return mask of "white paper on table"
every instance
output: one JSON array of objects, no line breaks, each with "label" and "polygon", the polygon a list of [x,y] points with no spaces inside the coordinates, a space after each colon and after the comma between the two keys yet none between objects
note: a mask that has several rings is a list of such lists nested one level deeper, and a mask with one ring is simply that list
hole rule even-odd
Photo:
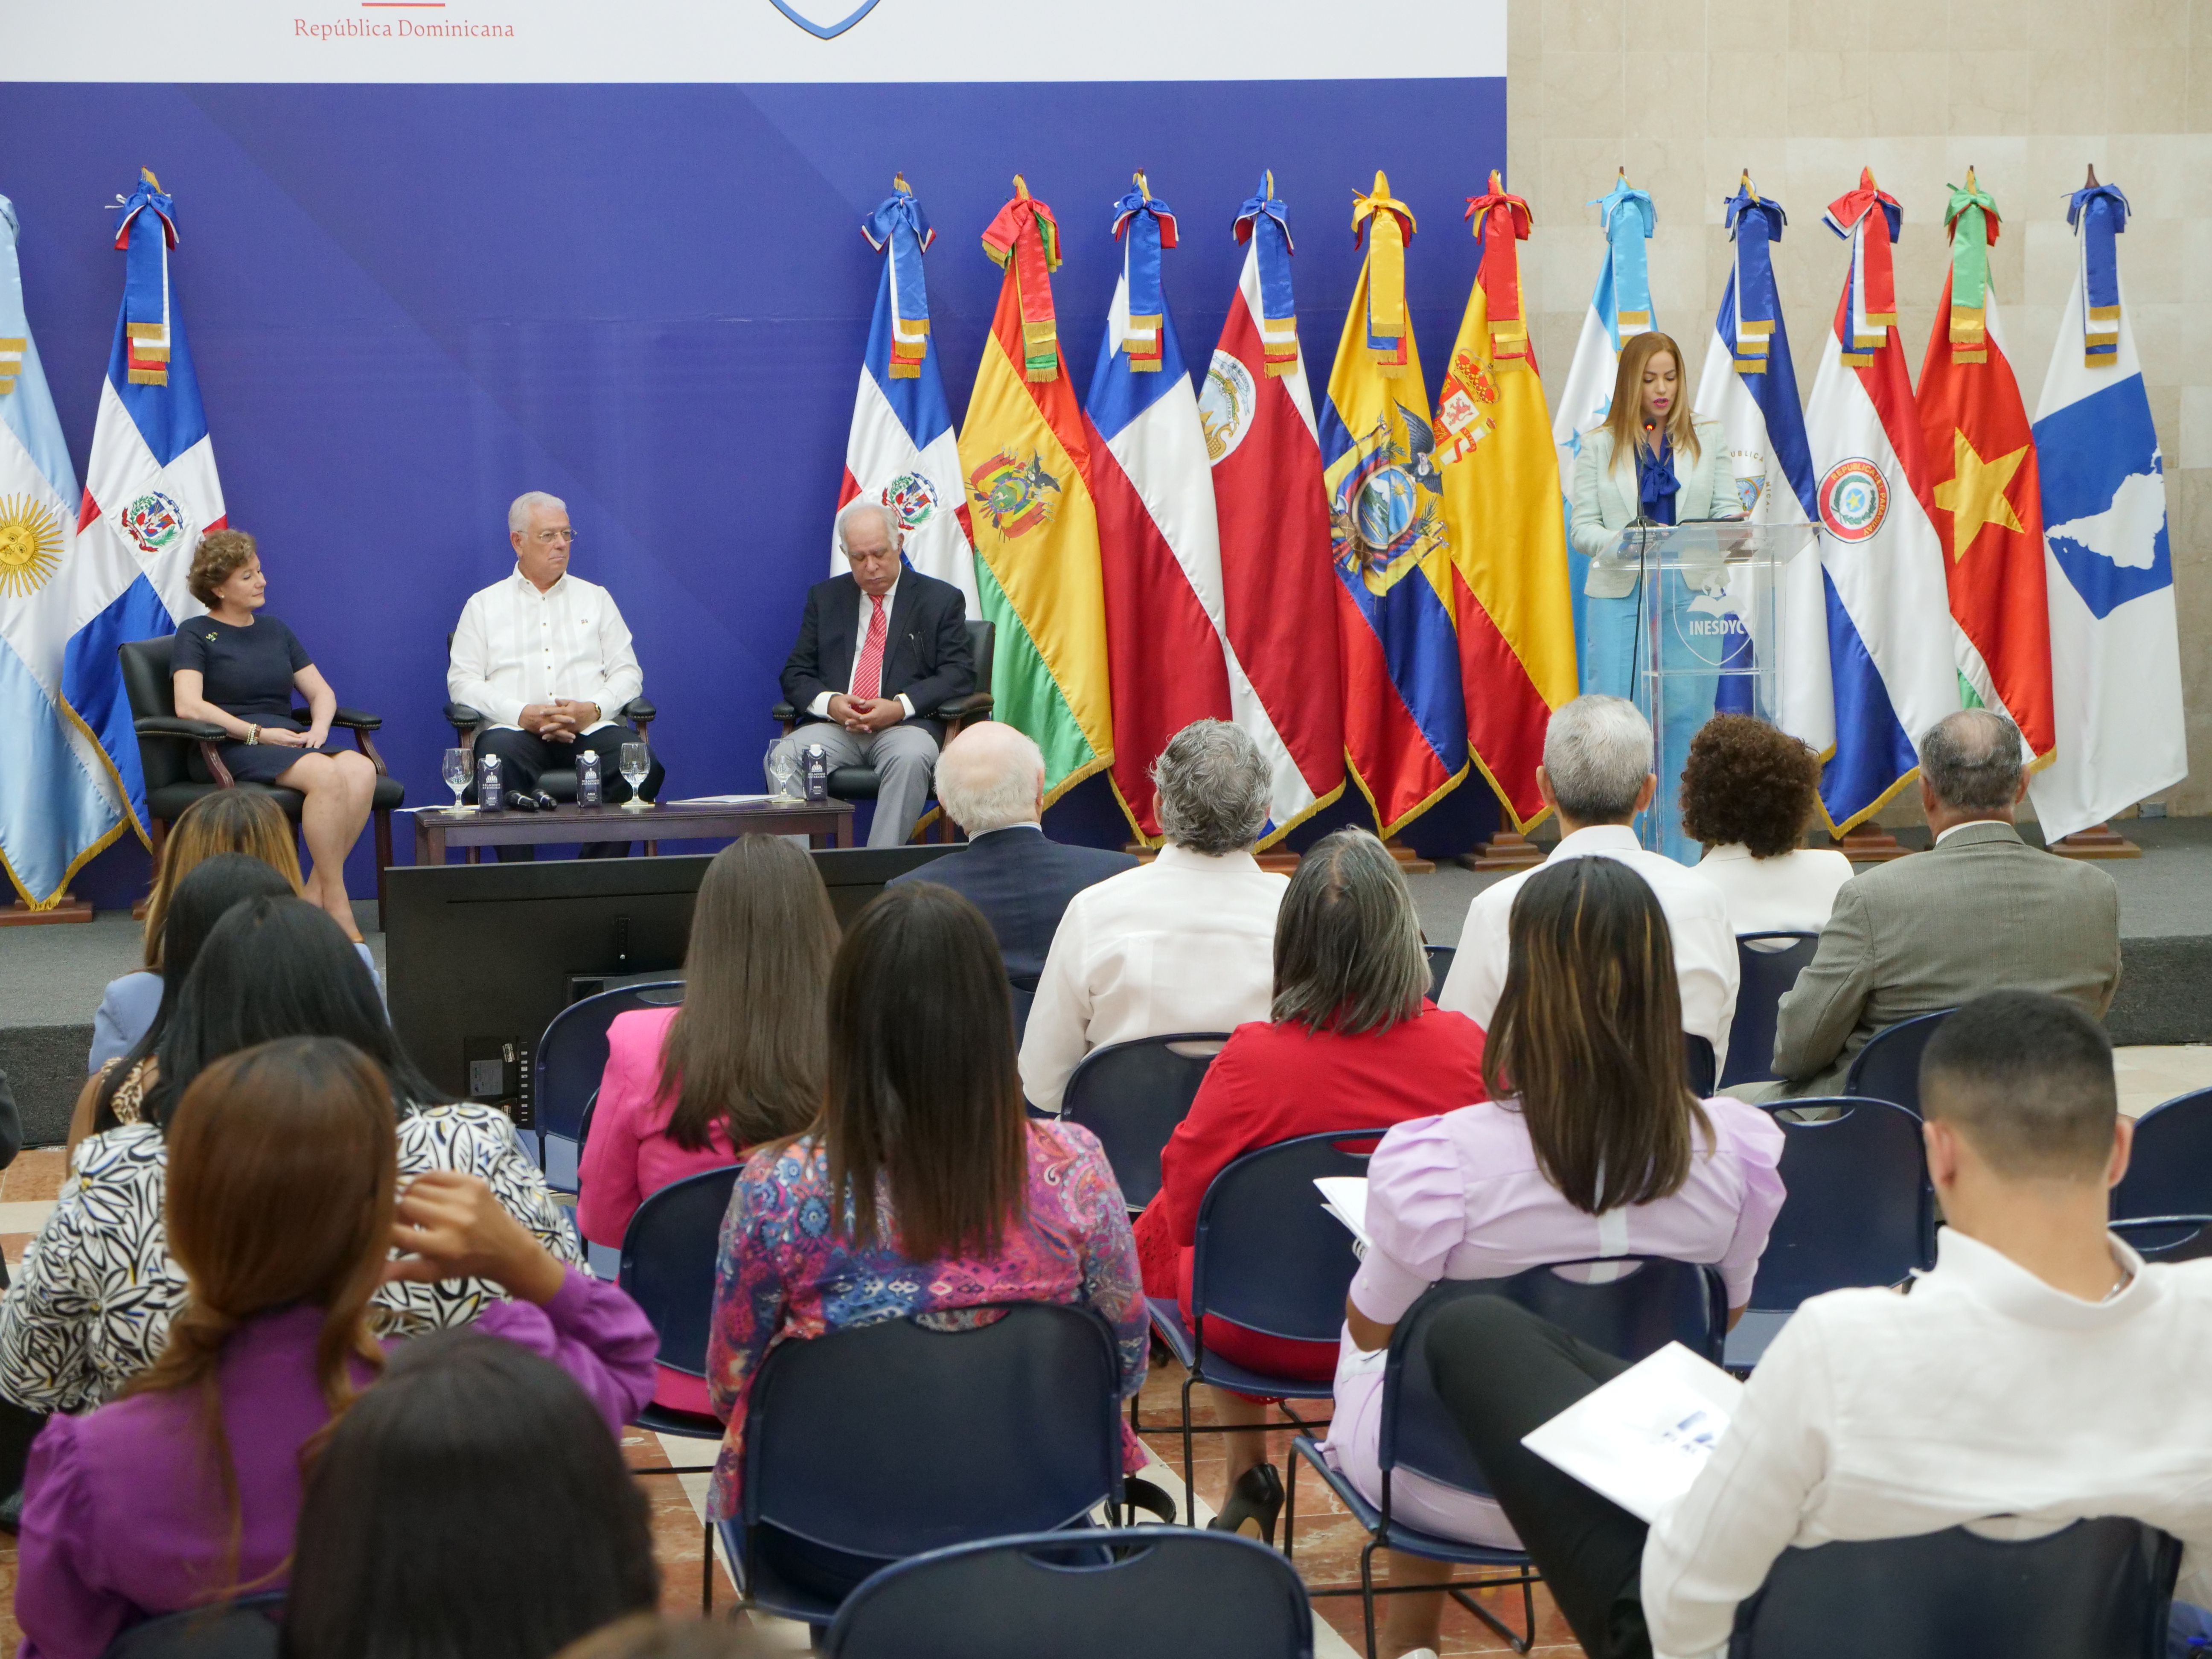
[{"label": "white paper on table", "polygon": [[[774,803],[776,798],[763,793],[755,794],[725,794],[686,798],[668,802],[672,805],[763,805]],[[786,804],[801,804],[797,802],[789,802]]]},{"label": "white paper on table", "polygon": [[1314,1184],[1322,1194],[1322,1207],[1351,1231],[1363,1255],[1370,1243],[1364,1223],[1369,1180],[1363,1176],[1315,1177]]},{"label": "white paper on table", "polygon": [[1527,1448],[1649,1523],[1662,1507],[1688,1489],[1729,1425],[1744,1386],[1723,1370],[1679,1343],[1670,1343],[1522,1438]]}]

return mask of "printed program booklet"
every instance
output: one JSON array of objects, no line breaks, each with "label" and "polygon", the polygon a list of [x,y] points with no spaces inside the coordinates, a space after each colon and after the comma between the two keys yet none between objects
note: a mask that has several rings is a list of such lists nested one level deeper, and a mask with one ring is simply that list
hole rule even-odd
[{"label": "printed program booklet", "polygon": [[1313,1183],[1322,1194],[1322,1207],[1351,1232],[1363,1256],[1369,1243],[1364,1224],[1368,1185],[1367,1178],[1359,1176],[1316,1177]]},{"label": "printed program booklet", "polygon": [[1744,1386],[1723,1370],[1679,1343],[1670,1343],[1522,1437],[1523,1445],[1648,1523],[1665,1504],[1686,1491],[1726,1431]]}]

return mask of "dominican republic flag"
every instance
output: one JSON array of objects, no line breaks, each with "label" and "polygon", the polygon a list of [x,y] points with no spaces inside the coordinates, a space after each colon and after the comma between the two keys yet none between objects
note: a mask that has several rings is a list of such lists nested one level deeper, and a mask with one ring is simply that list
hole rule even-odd
[{"label": "dominican republic flag", "polygon": [[120,643],[173,634],[179,621],[205,611],[185,586],[191,560],[201,535],[226,523],[222,494],[176,295],[171,253],[178,243],[171,200],[149,171],[142,170],[140,185],[123,200],[114,246],[127,251],[125,293],[100,398],[78,526],[76,606],[62,680],[64,701],[96,738],[119,776],[137,831],[151,843],[136,738],[116,653]]},{"label": "dominican republic flag", "polygon": [[[1563,504],[1571,501],[1574,471],[1583,434],[1599,424],[1610,410],[1621,341],[1657,327],[1649,286],[1646,243],[1655,232],[1656,215],[1649,192],[1630,186],[1623,175],[1606,195],[1588,204],[1598,207],[1608,246],[1560,395],[1551,432],[1557,451]],[[1582,642],[1584,589],[1589,562],[1569,541],[1566,552],[1576,641]]]},{"label": "dominican republic flag", "polygon": [[1897,327],[1893,253],[1902,211],[1863,169],[1859,188],[1832,203],[1824,221],[1849,243],[1850,264],[1833,326],[1826,337],[1804,422],[1812,458],[1821,562],[1828,586],[1829,651],[1836,725],[1835,750],[1823,773],[1822,802],[1838,834],[1871,817],[1915,775],[1917,738],[1961,706],[1943,547],[1933,522],[1932,488],[1911,384]]},{"label": "dominican republic flag", "polygon": [[1234,235],[1248,244],[1247,258],[1198,403],[1217,508],[1227,630],[1233,660],[1243,665],[1280,744],[1279,754],[1267,748],[1262,729],[1249,728],[1272,761],[1271,823],[1264,846],[1340,796],[1344,787],[1343,711],[1338,647],[1337,583],[1332,573],[1328,510],[1311,395],[1295,319],[1286,205],[1273,196],[1270,173],[1234,221]]},{"label": "dominican republic flag", "polygon": [[[1772,264],[1771,244],[1782,236],[1787,216],[1780,204],[1760,197],[1747,173],[1723,212],[1735,249],[1692,408],[1721,423],[1739,500],[1753,523],[1782,525],[1818,523],[1814,467]],[[1829,655],[1829,590],[1817,552],[1810,547],[1778,568],[1773,611],[1775,639],[1763,638],[1765,611],[1745,571],[1731,578],[1730,596],[1742,600],[1729,618],[1742,629],[1753,659],[1773,663],[1774,723],[1826,757],[1835,745],[1835,720]],[[1746,699],[1729,696],[1747,683],[1723,677],[1716,705],[1724,712],[1752,712]]]},{"label": "dominican republic flag", "polygon": [[121,834],[124,818],[120,789],[105,756],[87,733],[69,718],[60,699],[65,652],[71,629],[73,580],[77,573],[76,482],[25,310],[16,248],[18,220],[11,202],[0,196],[0,861],[24,904],[42,910],[58,903],[76,871]]},{"label": "dominican republic flag", "polygon": [[1170,738],[1193,720],[1234,718],[1255,737],[1274,772],[1295,766],[1226,641],[1221,554],[1211,469],[1196,397],[1164,302],[1161,254],[1176,245],[1176,218],[1138,173],[1133,189],[1116,204],[1115,235],[1124,245],[1124,266],[1115,289],[1085,411],[1097,439],[1090,451],[1104,596],[1114,739],[1113,785],[1130,823],[1147,843],[1160,838],[1150,768]]},{"label": "dominican republic flag", "polygon": [[2054,761],[2032,778],[2031,796],[2046,840],[2074,834],[2185,778],[2187,768],[2174,590],[2160,454],[2118,270],[2116,235],[2124,231],[2128,203],[2118,188],[2098,185],[2075,193],[2069,209],[2080,247],[2079,264],[2032,428],[2039,457],[2057,737]]},{"label": "dominican republic flag", "polygon": [[[922,258],[935,235],[902,176],[895,176],[894,191],[862,224],[863,235],[885,258],[851,424],[839,508],[865,493],[897,513],[904,527],[903,557],[908,567],[960,587],[970,617],[980,617],[973,548],[963,524],[964,493],[956,436],[943,388],[938,355],[933,350]],[[830,558],[833,575],[846,568],[832,532]]]}]

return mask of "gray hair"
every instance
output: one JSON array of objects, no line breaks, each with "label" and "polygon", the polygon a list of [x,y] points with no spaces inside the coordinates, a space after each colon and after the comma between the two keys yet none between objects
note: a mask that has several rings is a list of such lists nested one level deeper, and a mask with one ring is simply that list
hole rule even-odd
[{"label": "gray hair", "polygon": [[1986,708],[1965,709],[1942,719],[1919,740],[1921,775],[1940,801],[1958,811],[2001,812],[2014,806],[2026,757],[2019,731],[2008,719]]},{"label": "gray hair", "polygon": [[516,497],[511,504],[507,518],[511,535],[526,532],[532,513],[540,508],[554,509],[566,514],[567,507],[564,501],[544,491],[530,490]]},{"label": "gray hair", "polygon": [[1258,839],[1268,819],[1271,780],[1264,760],[1249,736],[1231,722],[1208,719],[1191,722],[1170,739],[1150,770],[1158,791],[1158,818],[1168,842],[1196,853],[1217,856],[1247,848]]},{"label": "gray hair", "polygon": [[1626,821],[1632,815],[1645,780],[1653,771],[1654,742],[1650,726],[1632,702],[1615,696],[1593,693],[1574,698],[1554,710],[1547,724],[1542,763],[1562,815],[1583,823]]},{"label": "gray hair", "polygon": [[934,773],[938,795],[944,811],[972,838],[1018,824],[1035,823],[1046,767],[1039,746],[1014,726],[990,720],[966,727],[945,746]]},{"label": "gray hair", "polygon": [[879,500],[863,495],[849,502],[837,513],[835,522],[835,537],[839,551],[846,553],[848,547],[848,526],[860,514],[874,514],[882,520],[893,552],[899,551],[903,541],[903,525],[898,514]]},{"label": "gray hair", "polygon": [[1272,1019],[1353,1035],[1384,1030],[1401,1020],[1417,1018],[1431,978],[1414,905],[1395,860],[1369,830],[1353,826],[1328,835],[1308,851],[1293,875],[1278,914],[1274,940]]}]

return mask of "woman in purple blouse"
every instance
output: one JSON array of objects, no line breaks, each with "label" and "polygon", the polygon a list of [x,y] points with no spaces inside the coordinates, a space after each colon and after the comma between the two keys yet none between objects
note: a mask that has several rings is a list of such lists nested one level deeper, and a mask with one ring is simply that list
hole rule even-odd
[{"label": "woman in purple blouse", "polygon": [[656,1336],[629,1297],[557,1262],[473,1176],[441,1170],[418,1175],[400,1194],[391,1086],[382,1071],[352,1045],[332,1038],[291,1038],[247,1049],[208,1066],[183,1095],[169,1126],[167,1156],[168,1248],[188,1284],[161,1357],[115,1402],[77,1417],[54,1416],[33,1449],[26,1483],[14,1611],[24,1636],[20,1659],[96,1659],[120,1631],[149,1617],[284,1587],[301,1486],[301,1455],[383,1368],[369,1298],[386,1279],[428,1282],[473,1274],[493,1281],[514,1298],[487,1309],[477,1325],[555,1361],[578,1381],[614,1434],[652,1394]]},{"label": "woman in purple blouse", "polygon": [[[1644,878],[1613,859],[1581,858],[1553,863],[1528,880],[1511,908],[1506,984],[1486,1037],[1482,1071],[1492,1100],[1391,1127],[1370,1160],[1365,1220],[1370,1245],[1349,1294],[1327,1455],[1372,1503],[1381,1500],[1378,1443],[1386,1351],[1396,1322],[1436,1281],[1503,1278],[1547,1263],[1634,1254],[1719,1266],[1732,1317],[1744,1306],[1784,1190],[1778,1171],[1784,1134],[1760,1109],[1726,1097],[1698,1102],[1686,1086],[1679,994],[1666,915]],[[1517,1549],[1520,1542],[1494,1500],[1395,1470],[1390,1485],[1393,1518],[1473,1543]],[[1437,1649],[1443,1603],[1441,1593],[1392,1596],[1381,1654],[1393,1659]],[[1449,1565],[1391,1551],[1391,1585],[1443,1583]]]}]

